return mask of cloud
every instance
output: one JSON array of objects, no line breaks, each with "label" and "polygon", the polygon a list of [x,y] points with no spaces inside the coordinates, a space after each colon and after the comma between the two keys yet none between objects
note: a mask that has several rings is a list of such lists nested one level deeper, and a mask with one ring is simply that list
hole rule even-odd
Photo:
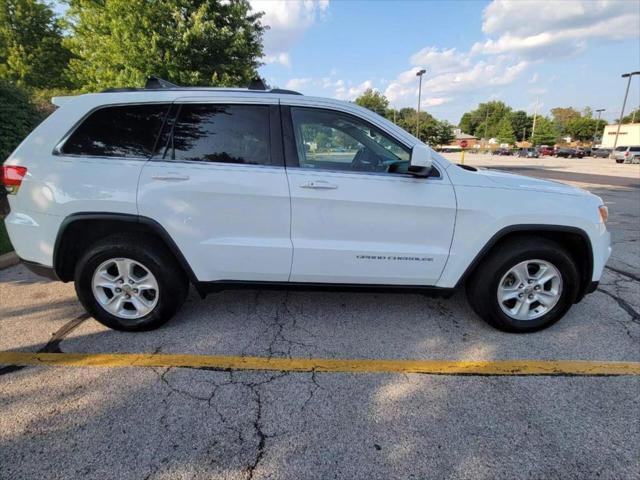
[{"label": "cloud", "polygon": [[263,40],[265,55],[263,59],[264,63],[279,63],[286,66],[290,66],[289,49],[303,34],[309,28],[324,17],[329,7],[329,0],[306,0],[302,1],[266,0],[249,0],[254,12],[265,12],[261,20],[263,24],[270,27],[264,34]]},{"label": "cloud", "polygon": [[284,66],[289,67],[291,66],[290,58],[288,53],[285,52],[281,52],[275,55],[266,55],[262,57],[262,61],[267,64],[278,63]]},{"label": "cloud", "polygon": [[339,80],[335,83],[336,87],[334,94],[334,97],[338,99],[345,100],[353,100],[359,96],[363,93],[368,89],[373,88],[373,83],[371,80],[367,80],[357,85],[353,86],[347,86],[343,80]]},{"label": "cloud", "polygon": [[459,52],[454,48],[441,50],[435,47],[427,47],[412,55],[410,59],[411,64],[417,66],[426,66],[429,72],[434,72],[438,74],[461,71],[467,69],[470,65],[470,59],[468,54]]},{"label": "cloud", "polygon": [[299,89],[304,86],[309,84],[312,80],[311,78],[291,78],[286,84],[286,88],[288,89],[295,90]]},{"label": "cloud", "polygon": [[586,0],[568,0],[552,2],[495,0],[484,9],[482,30],[485,34],[495,37],[474,44],[470,54],[513,54],[525,58],[543,58],[573,55],[584,50],[589,39],[614,40],[637,37],[640,33],[640,10],[636,1]]},{"label": "cloud", "polygon": [[539,79],[539,77],[538,73],[534,73],[532,77],[531,78],[528,83],[533,84],[537,83]]},{"label": "cloud", "polygon": [[452,97],[431,97],[421,100],[421,107],[427,108],[428,107],[433,107],[441,105],[450,102],[452,99]]},{"label": "cloud", "polygon": [[[472,92],[494,87],[507,85],[515,81],[528,67],[528,62],[524,61],[509,62],[505,57],[496,57],[491,59],[464,63],[464,68],[460,67],[441,73],[435,70],[431,74],[429,69],[423,79],[422,91],[429,98],[446,98],[450,101],[452,95]],[[417,67],[399,74],[395,80],[391,82],[384,93],[393,105],[406,106],[415,103],[418,91],[418,81],[416,77]]]}]

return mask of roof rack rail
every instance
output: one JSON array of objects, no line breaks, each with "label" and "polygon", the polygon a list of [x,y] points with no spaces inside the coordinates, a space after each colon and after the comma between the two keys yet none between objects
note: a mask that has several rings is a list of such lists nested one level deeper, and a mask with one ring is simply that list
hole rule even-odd
[{"label": "roof rack rail", "polygon": [[147,78],[144,89],[165,89],[180,88],[179,86],[165,80],[159,77],[152,75]]},{"label": "roof rack rail", "polygon": [[[159,77],[151,75],[147,79],[144,88],[127,87],[113,88],[108,88],[101,91],[101,93],[132,92],[138,92],[148,90],[159,90],[170,89],[191,90],[206,89],[209,87],[183,87],[172,83]],[[248,91],[258,93],[274,93],[279,94],[302,95],[302,93],[292,90],[275,88],[273,89],[269,88],[262,78],[256,76],[250,83],[248,87]]]}]

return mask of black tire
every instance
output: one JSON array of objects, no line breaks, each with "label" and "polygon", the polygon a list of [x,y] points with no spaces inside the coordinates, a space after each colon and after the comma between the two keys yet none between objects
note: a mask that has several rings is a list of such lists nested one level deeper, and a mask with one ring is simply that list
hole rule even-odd
[{"label": "black tire", "polygon": [[[87,311],[99,322],[112,329],[124,331],[146,331],[158,328],[172,318],[184,302],[188,293],[189,283],[187,277],[173,256],[161,242],[150,236],[142,234],[116,234],[91,245],[76,264],[74,280],[77,296]],[[92,290],[92,279],[95,271],[102,263],[113,258],[126,258],[141,263],[153,274],[158,284],[158,298],[154,308],[145,316],[135,319],[124,319],[112,314],[100,305]]]},{"label": "black tire", "polygon": [[[547,239],[539,237],[517,237],[500,244],[489,253],[466,283],[467,298],[474,311],[489,324],[502,331],[516,333],[526,333],[538,331],[550,326],[561,318],[576,300],[579,289],[579,273],[573,260],[566,250],[560,245]],[[539,259],[549,262],[555,266],[562,278],[562,291],[557,304],[543,316],[530,320],[521,320],[513,319],[502,311],[497,296],[498,286],[503,276],[514,266],[521,262],[534,259]]]},{"label": "black tire", "polygon": [[621,164],[625,161],[623,160],[616,159],[616,163]]}]

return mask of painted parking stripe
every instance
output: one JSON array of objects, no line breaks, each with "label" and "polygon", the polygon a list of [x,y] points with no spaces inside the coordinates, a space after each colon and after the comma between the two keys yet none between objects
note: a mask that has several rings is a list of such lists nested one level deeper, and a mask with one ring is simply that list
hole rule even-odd
[{"label": "painted parking stripe", "polygon": [[371,373],[413,373],[451,375],[553,375],[602,376],[640,375],[640,362],[577,361],[569,360],[508,360],[486,361],[448,360],[408,360],[276,358],[258,357],[168,354],[94,353],[56,353],[0,352],[0,364],[14,365],[88,367],[176,367],[271,371]]}]

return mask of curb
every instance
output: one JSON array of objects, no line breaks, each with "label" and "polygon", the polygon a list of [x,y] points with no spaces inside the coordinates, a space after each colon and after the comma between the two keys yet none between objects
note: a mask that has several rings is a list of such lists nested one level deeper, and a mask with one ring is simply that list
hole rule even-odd
[{"label": "curb", "polygon": [[5,269],[18,264],[20,261],[19,257],[17,256],[15,252],[9,252],[0,256],[0,270]]}]

